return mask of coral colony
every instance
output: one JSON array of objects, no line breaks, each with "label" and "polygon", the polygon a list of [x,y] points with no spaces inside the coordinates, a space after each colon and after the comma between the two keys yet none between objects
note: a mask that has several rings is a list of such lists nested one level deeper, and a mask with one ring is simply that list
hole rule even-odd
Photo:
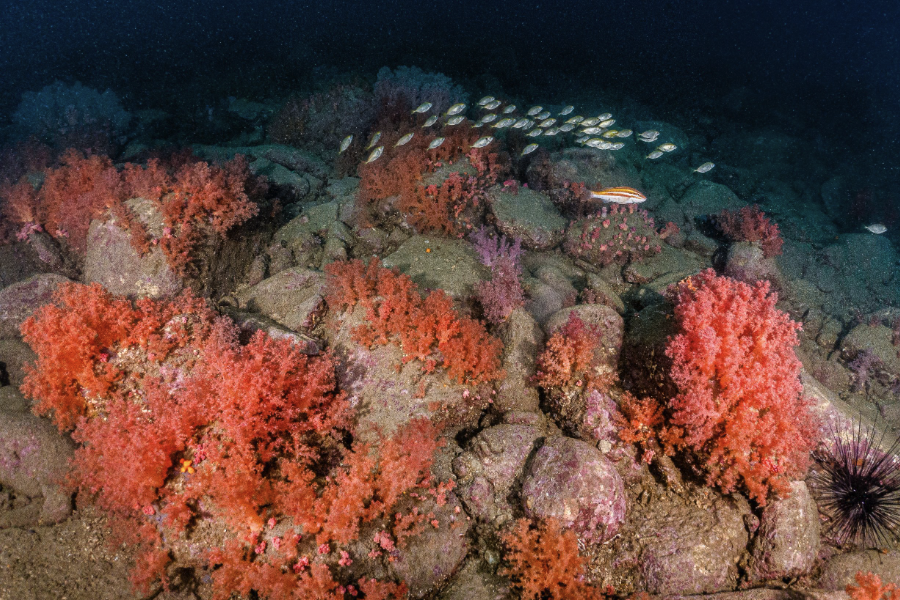
[{"label": "coral colony", "polygon": [[[35,135],[1,173],[2,240],[33,256],[38,268],[75,279],[56,286],[21,323],[20,334],[35,354],[20,389],[76,445],[65,490],[104,510],[115,537],[135,554],[131,581],[143,594],[193,577],[210,585],[210,597],[376,599],[432,597],[470,561],[494,585],[528,599],[600,598],[670,590],[659,556],[681,555],[651,545],[669,534],[637,535],[653,506],[716,506],[738,524],[734,538],[749,548],[760,519],[796,495],[815,451],[819,507],[830,522],[835,553],[849,546],[889,547],[899,524],[896,444],[883,452],[870,434],[820,441],[820,416],[801,382],[800,325],[783,307],[768,281],[741,281],[711,269],[717,244],[750,244],[769,262],[786,250],[779,226],[756,205],[707,213],[717,231],[706,237],[646,185],[655,166],[666,162],[705,195],[713,162],[690,169],[668,127],[634,133],[607,112],[564,106],[518,106],[490,95],[470,106],[467,92],[443,76],[406,68],[381,72],[374,86],[346,83],[286,101],[270,120],[266,152],[218,160],[163,150],[118,161],[114,140],[128,130],[129,117],[110,95],[58,84],[26,97],[15,119]],[[876,363],[888,384],[891,355],[860,349],[854,362],[856,394],[878,391],[866,376]],[[139,272],[129,293],[115,294],[83,272]],[[719,582],[687,593],[728,590],[766,580],[734,571],[734,559]],[[110,253],[97,224],[118,230],[130,244]],[[861,574],[853,598],[881,588],[878,577]],[[175,294],[149,284],[163,271],[180,283]],[[766,566],[778,584],[802,573]],[[68,106],[76,127],[62,132],[61,106]],[[0,476],[21,464],[0,456]],[[656,225],[654,209],[679,221]]]}]

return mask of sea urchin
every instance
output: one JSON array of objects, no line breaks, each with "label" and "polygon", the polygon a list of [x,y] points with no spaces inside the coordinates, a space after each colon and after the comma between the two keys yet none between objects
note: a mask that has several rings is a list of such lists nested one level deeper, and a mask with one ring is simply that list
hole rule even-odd
[{"label": "sea urchin", "polygon": [[814,455],[818,464],[812,477],[813,489],[821,511],[829,518],[829,534],[838,545],[850,542],[873,547],[900,540],[900,460],[895,454],[900,447],[900,438],[885,451],[881,449],[885,434],[878,435],[874,426],[864,430],[860,421],[856,428],[835,428],[831,437]]}]

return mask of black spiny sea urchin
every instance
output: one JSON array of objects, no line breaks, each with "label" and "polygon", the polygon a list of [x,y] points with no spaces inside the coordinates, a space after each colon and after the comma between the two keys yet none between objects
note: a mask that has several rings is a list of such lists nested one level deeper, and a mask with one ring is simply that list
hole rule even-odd
[{"label": "black spiny sea urchin", "polygon": [[854,428],[835,427],[832,437],[815,454],[818,467],[812,477],[813,489],[821,511],[829,517],[829,532],[833,540],[839,544],[850,542],[873,547],[900,540],[900,459],[895,455],[900,448],[900,439],[896,440],[886,451],[880,450],[884,435],[877,435],[875,427],[864,429],[860,423]]}]

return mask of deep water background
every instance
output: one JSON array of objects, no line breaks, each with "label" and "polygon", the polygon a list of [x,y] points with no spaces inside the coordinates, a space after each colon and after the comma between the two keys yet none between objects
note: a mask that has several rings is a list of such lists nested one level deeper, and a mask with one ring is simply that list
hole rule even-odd
[{"label": "deep water background", "polygon": [[880,0],[854,3],[836,0],[759,0],[751,2],[650,0],[561,2],[488,2],[462,1],[330,2],[157,0],[75,1],[32,0],[8,3],[0,12],[0,126],[7,124],[24,91],[37,90],[58,79],[116,91],[127,110],[191,103],[201,107],[228,96],[269,98],[314,85],[319,80],[350,71],[372,78],[381,66],[413,65],[450,75],[474,94],[485,92],[514,94],[530,102],[577,102],[596,93],[635,99],[664,120],[672,112],[706,111],[714,116],[719,100],[737,92],[743,98],[739,118],[756,127],[772,122],[774,127],[815,126],[834,146],[864,157],[873,169],[890,178],[896,168],[900,134],[900,2]]}]

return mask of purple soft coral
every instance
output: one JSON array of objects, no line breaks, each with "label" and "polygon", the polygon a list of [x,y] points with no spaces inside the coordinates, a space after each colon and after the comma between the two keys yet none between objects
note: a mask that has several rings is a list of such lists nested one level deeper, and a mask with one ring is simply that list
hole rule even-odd
[{"label": "purple soft coral", "polygon": [[482,263],[491,269],[492,276],[490,280],[481,282],[476,286],[476,295],[484,310],[485,318],[494,324],[498,324],[506,320],[514,309],[524,304],[524,294],[520,280],[521,270],[520,259],[522,255],[521,239],[510,240],[504,236],[490,236],[484,227],[472,234],[471,239]]}]

